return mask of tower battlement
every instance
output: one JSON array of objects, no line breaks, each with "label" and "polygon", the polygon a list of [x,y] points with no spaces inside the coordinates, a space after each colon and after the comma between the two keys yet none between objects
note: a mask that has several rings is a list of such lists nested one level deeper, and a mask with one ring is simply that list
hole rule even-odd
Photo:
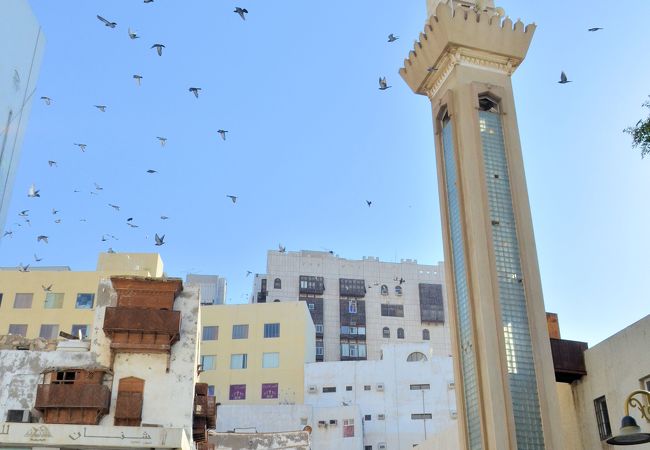
[{"label": "tower battlement", "polygon": [[511,74],[525,58],[533,35],[536,28],[535,24],[526,25],[518,19],[514,24],[510,18],[502,18],[487,11],[478,12],[472,9],[461,7],[453,9],[449,3],[438,3],[434,15],[430,15],[424,30],[419,36],[399,72],[402,77],[415,93],[430,96],[444,81],[455,65],[461,64],[482,66]]}]

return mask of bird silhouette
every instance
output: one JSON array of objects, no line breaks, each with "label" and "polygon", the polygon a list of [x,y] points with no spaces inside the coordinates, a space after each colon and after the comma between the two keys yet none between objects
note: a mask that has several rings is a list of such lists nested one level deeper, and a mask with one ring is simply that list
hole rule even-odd
[{"label": "bird silhouette", "polygon": [[223,141],[224,140],[225,142],[226,138],[226,133],[228,133],[228,130],[226,130],[220,129],[216,131],[220,134],[220,135]]},{"label": "bird silhouette", "polygon": [[245,14],[249,13],[248,12],[248,10],[244,8],[238,7],[236,7],[234,11],[236,13],[244,20],[246,20]]},{"label": "bird silhouette", "polygon": [[252,271],[247,270],[246,273],[246,277],[247,277],[252,274]]},{"label": "bird silhouette", "polygon": [[74,143],[74,145],[79,147],[82,152],[85,152],[85,150],[87,146],[86,144],[78,143]]},{"label": "bird silhouette", "polygon": [[103,190],[103,186],[102,188],[98,183],[94,182],[95,189],[98,191],[99,191]]},{"label": "bird silhouette", "polygon": [[110,204],[111,203],[107,204],[115,210],[118,211],[120,211],[120,207],[118,205]]},{"label": "bird silhouette", "polygon": [[25,210],[21,211],[18,215],[21,217],[27,217],[28,215],[29,210]]},{"label": "bird silhouette", "polygon": [[280,243],[278,246],[279,252],[281,253],[285,253],[286,251],[286,247],[284,246]]},{"label": "bird silhouette", "polygon": [[53,285],[54,284],[49,284],[48,286],[42,285],[42,287],[43,291],[47,292],[51,292]]},{"label": "bird silhouette", "polygon": [[371,207],[372,203],[372,201],[366,200],[367,206],[370,207]]},{"label": "bird silhouette", "polygon": [[107,106],[105,105],[94,105],[99,111],[104,112],[106,111]]},{"label": "bird silhouette", "polygon": [[388,89],[393,86],[388,86],[387,84],[386,77],[381,78],[380,76],[379,81],[379,90],[384,90]]},{"label": "bird silhouette", "polygon": [[162,147],[164,147],[166,145],[167,139],[168,138],[162,137],[157,137],[157,138],[159,141]]},{"label": "bird silhouette", "polygon": [[164,215],[161,215],[160,218],[161,220],[165,220],[169,219],[169,217]]},{"label": "bird silhouette", "polygon": [[116,22],[112,22],[99,15],[95,16],[102,22],[103,22],[105,26],[110,28],[114,28],[118,25],[117,24]]},{"label": "bird silhouette", "polygon": [[203,88],[195,87],[191,87],[187,90],[190,90],[188,91],[194,94],[194,96],[198,99],[199,97],[199,93],[202,89]]},{"label": "bird silhouette", "polygon": [[152,169],[148,169],[146,172],[150,174],[158,173],[157,171]]},{"label": "bird silhouette", "polygon": [[573,81],[568,80],[568,79],[564,71],[562,71],[561,74],[560,81],[557,82],[560,84],[566,84],[571,82]]},{"label": "bird silhouette", "polygon": [[133,79],[135,79],[138,86],[142,85],[141,84],[141,81],[143,77],[142,76],[138,74],[134,74],[133,77]]},{"label": "bird silhouette", "polygon": [[130,39],[135,40],[133,39],[138,39],[140,36],[137,35],[137,33],[131,30],[129,26],[128,30],[128,34],[130,38]]},{"label": "bird silhouette", "polygon": [[226,195],[226,197],[231,199],[233,204],[236,203],[238,197],[233,195]]},{"label": "bird silhouette", "polygon": [[160,246],[164,245],[164,241],[165,235],[163,235],[160,237],[156,232],[155,237],[155,244],[156,246]]},{"label": "bird silhouette", "polygon": [[162,56],[163,48],[165,48],[165,45],[157,43],[151,46],[152,49],[155,48],[159,56]]},{"label": "bird silhouette", "polygon": [[40,99],[44,101],[45,105],[50,106],[52,102],[52,99],[49,97],[45,96],[41,96]]},{"label": "bird silhouette", "polygon": [[39,235],[37,238],[37,242],[41,242],[42,241],[46,244],[48,244],[49,243],[48,238],[48,236],[43,235]]},{"label": "bird silhouette", "polygon": [[36,254],[34,254],[34,258],[36,262],[40,262],[42,259],[43,258],[39,258]]},{"label": "bird silhouette", "polygon": [[29,272],[30,263],[24,266],[23,266],[21,262],[18,267],[18,270],[21,272]]},{"label": "bird silhouette", "polygon": [[593,27],[588,29],[589,32],[594,32],[605,29],[601,27]]},{"label": "bird silhouette", "polygon": [[388,42],[390,43],[394,42],[400,38],[398,36],[394,36],[392,33],[388,35]]},{"label": "bird silhouette", "polygon": [[41,191],[36,189],[34,184],[32,184],[29,189],[28,193],[28,197],[32,198],[39,197],[41,197],[40,196],[39,192]]},{"label": "bird silhouette", "polygon": [[58,167],[58,165],[56,161],[52,160],[48,160],[48,163],[49,167]]}]

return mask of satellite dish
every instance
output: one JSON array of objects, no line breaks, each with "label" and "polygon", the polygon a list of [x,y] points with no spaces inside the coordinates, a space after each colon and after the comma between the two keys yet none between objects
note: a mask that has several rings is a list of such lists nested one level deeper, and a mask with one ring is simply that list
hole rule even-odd
[{"label": "satellite dish", "polygon": [[497,7],[496,10],[497,15],[500,17],[504,17],[505,15],[505,11],[503,7]]}]

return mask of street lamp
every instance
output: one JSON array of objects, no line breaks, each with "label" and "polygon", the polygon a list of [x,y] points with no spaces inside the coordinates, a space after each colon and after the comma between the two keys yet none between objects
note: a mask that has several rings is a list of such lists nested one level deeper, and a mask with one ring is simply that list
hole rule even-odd
[{"label": "street lamp", "polygon": [[[620,434],[607,440],[607,444],[618,445],[636,445],[650,442],[650,433],[646,433],[642,432],[636,421],[629,413],[629,407],[637,408],[645,420],[650,423],[650,392],[643,390],[636,390],[629,395],[625,403],[625,415],[622,420]],[[644,397],[644,401],[634,397],[638,395]]]}]

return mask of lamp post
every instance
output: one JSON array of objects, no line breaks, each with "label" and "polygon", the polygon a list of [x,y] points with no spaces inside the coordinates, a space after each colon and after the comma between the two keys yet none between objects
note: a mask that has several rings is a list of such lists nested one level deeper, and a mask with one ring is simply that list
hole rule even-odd
[{"label": "lamp post", "polygon": [[[650,433],[642,432],[635,419],[630,415],[629,410],[630,406],[637,409],[641,412],[641,416],[650,424],[650,392],[643,390],[636,390],[629,395],[625,403],[625,415],[622,420],[620,434],[607,440],[607,443],[613,445],[636,445],[650,442]],[[641,400],[635,396],[644,397]]]}]

